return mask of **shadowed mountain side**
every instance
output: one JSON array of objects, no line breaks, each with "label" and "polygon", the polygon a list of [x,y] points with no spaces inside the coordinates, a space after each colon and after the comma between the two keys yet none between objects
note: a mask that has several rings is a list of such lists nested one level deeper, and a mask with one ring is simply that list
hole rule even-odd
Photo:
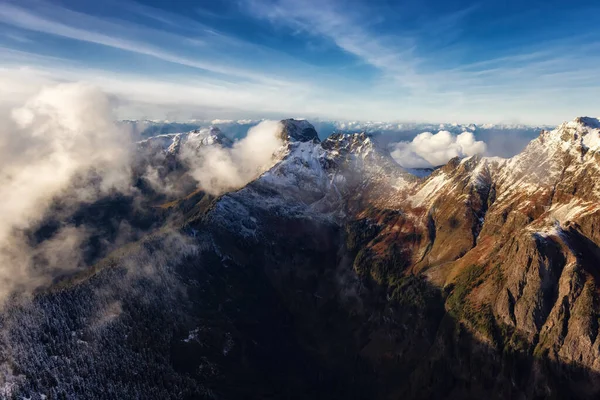
[{"label": "shadowed mountain side", "polygon": [[[122,246],[94,266],[36,293],[30,303],[13,297],[1,319],[0,354],[4,361],[4,387],[10,388],[10,396],[34,398],[48,397],[137,398],[289,398],[418,399],[509,398],[596,398],[600,393],[598,358],[598,214],[592,174],[596,155],[589,145],[597,133],[576,120],[555,132],[544,132],[520,156],[509,160],[480,158],[454,159],[422,180],[410,175],[379,149],[368,134],[334,135],[320,143],[307,123],[287,119],[289,131],[272,168],[238,190],[212,197],[199,190],[154,209],[172,218],[136,242]],[[543,168],[536,164],[540,154],[547,154]],[[93,226],[95,213],[83,213]]]},{"label": "shadowed mountain side", "polygon": [[[402,264],[390,263],[384,284],[356,275],[352,266],[357,253],[347,246],[353,242],[352,228],[342,229],[333,224],[286,219],[279,221],[295,233],[280,241],[260,244],[233,236],[215,235],[218,246],[233,257],[217,254],[202,236],[154,235],[101,266],[99,272],[84,281],[36,296],[32,304],[15,304],[2,320],[9,333],[3,340],[3,357],[12,360],[13,375],[30,377],[16,393],[37,399],[37,392],[103,398],[126,396],[152,398],[323,398],[386,399],[390,398],[449,399],[476,398],[593,398],[598,392],[599,375],[581,367],[553,362],[543,355],[536,355],[527,343],[488,342],[457,322],[452,305],[459,287],[472,284],[471,278],[461,278],[453,289],[443,292],[420,277],[402,274]],[[143,273],[131,269],[132,262],[147,267]],[[490,325],[490,332],[499,334],[504,327]],[[196,243],[193,250],[183,250],[182,243]],[[195,225],[194,229],[205,232],[212,227]],[[159,256],[168,249],[172,249],[169,257]]]}]

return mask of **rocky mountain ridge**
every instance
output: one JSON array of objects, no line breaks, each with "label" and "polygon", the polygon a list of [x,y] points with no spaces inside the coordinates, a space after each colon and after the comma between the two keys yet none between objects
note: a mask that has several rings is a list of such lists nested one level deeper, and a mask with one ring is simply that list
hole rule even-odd
[{"label": "rocky mountain ridge", "polygon": [[[433,174],[417,187],[407,201],[398,203],[396,207],[410,214],[421,237],[428,237],[416,246],[413,241],[403,244],[413,255],[412,262],[407,263],[407,270],[424,274],[432,282],[450,293],[445,306],[483,339],[492,341],[506,350],[524,346],[534,354],[543,354],[556,361],[581,365],[597,372],[597,315],[598,287],[596,267],[599,263],[597,226],[598,222],[598,142],[600,135],[598,119],[579,118],[552,131],[544,131],[520,154],[510,159],[494,159],[475,157],[463,160],[454,160]],[[386,236],[374,239],[371,243],[383,241]],[[380,277],[379,272],[371,270],[371,276]],[[379,235],[389,235],[384,228]]]},{"label": "rocky mountain ridge", "polygon": [[182,146],[186,146],[193,150],[195,150],[202,146],[208,146],[217,144],[228,147],[234,143],[229,138],[224,135],[218,127],[211,126],[207,128],[196,129],[186,133],[177,133],[156,135],[137,143],[139,148],[143,150],[147,149],[151,151],[164,151],[172,155],[178,155]]},{"label": "rocky mountain ridge", "polygon": [[[334,136],[319,147],[299,150],[301,158],[292,151],[285,160],[250,185],[268,187],[283,195],[285,205],[297,203],[322,217],[331,207],[320,207],[324,204],[335,204],[343,224],[357,225],[369,232],[353,262],[353,270],[360,279],[371,280],[382,286],[394,287],[397,280],[412,275],[422,276],[448,294],[445,308],[481,340],[506,351],[546,356],[552,361],[576,364],[597,373],[597,311],[593,305],[598,303],[597,274],[593,266],[598,264],[597,203],[596,179],[598,175],[597,144],[600,139],[597,119],[579,118],[552,131],[544,131],[520,154],[510,159],[475,157],[453,160],[424,179],[415,179],[397,168],[395,177],[386,170],[387,159],[368,145],[368,136]],[[241,204],[247,188],[221,199],[221,205],[234,196]],[[327,174],[322,165],[335,165],[335,174]],[[302,164],[309,172],[302,172],[287,165]],[[212,214],[235,215],[231,208],[222,214],[217,210]],[[252,205],[246,205],[246,215],[252,215]],[[344,166],[350,166],[351,176],[344,174]],[[339,156],[349,149],[350,158]],[[306,186],[295,192],[299,182]],[[365,232],[350,232],[361,237]]]},{"label": "rocky mountain ridge", "polygon": [[[200,187],[165,209],[167,223],[151,234],[105,258],[84,274],[57,283],[25,303],[17,302],[2,315],[3,392],[7,397],[180,398],[481,398],[595,398],[600,392],[599,295],[600,240],[597,186],[600,121],[581,117],[535,138],[523,152],[509,159],[474,157],[452,160],[423,178],[403,169],[365,133],[333,135],[321,142],[314,127],[306,121],[285,120],[280,124],[283,147],[273,154],[274,166],[240,189],[217,196],[204,196]],[[223,146],[216,130],[153,138],[139,146],[155,150],[149,159],[182,176],[178,150],[183,143]],[[96,356],[91,360],[81,356],[83,346]]]}]

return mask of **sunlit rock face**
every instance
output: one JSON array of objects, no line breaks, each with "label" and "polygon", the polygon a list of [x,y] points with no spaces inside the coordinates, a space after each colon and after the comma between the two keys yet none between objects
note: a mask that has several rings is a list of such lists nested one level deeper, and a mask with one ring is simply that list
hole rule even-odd
[{"label": "sunlit rock face", "polygon": [[[86,396],[102,398],[107,387],[119,398],[468,398],[593,398],[600,394],[598,325],[600,245],[599,165],[600,123],[594,118],[579,118],[550,131],[543,131],[520,153],[509,159],[478,156],[454,159],[423,174],[404,168],[367,133],[335,134],[322,141],[309,121],[289,119],[274,123],[277,145],[268,151],[268,166],[253,168],[243,184],[209,195],[198,180],[184,178],[191,168],[189,158],[181,159],[185,145],[202,157],[207,148],[234,149],[238,146],[213,129],[154,137],[138,144],[141,159],[135,159],[141,199],[117,217],[128,222],[145,206],[152,210],[143,232],[77,274],[63,276],[23,302],[15,298],[2,315],[3,388],[11,395],[29,398]],[[178,188],[167,195],[159,191],[167,182]],[[145,173],[149,165],[160,170],[156,176]],[[87,212],[84,220],[100,213]]]}]

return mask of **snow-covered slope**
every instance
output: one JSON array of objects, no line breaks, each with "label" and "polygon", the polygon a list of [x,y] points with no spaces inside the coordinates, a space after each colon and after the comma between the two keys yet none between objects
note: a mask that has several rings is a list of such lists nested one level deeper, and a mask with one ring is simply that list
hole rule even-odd
[{"label": "snow-covered slope", "polygon": [[[469,331],[469,336],[489,347],[488,359],[508,353],[547,355],[554,362],[571,365],[578,363],[595,372],[600,371],[600,351],[597,326],[598,283],[600,207],[598,201],[600,121],[589,118],[579,118],[549,131],[544,131],[519,154],[511,158],[474,157],[454,159],[424,178],[417,178],[401,168],[374,144],[368,134],[334,135],[321,143],[317,140],[289,140],[277,164],[244,188],[220,197],[204,221],[213,229],[220,254],[232,254],[235,262],[244,263],[244,251],[225,251],[232,242],[245,249],[256,249],[275,266],[267,272],[283,293],[315,264],[313,259],[303,262],[306,253],[312,254],[344,230],[345,244],[353,250],[347,253],[357,287],[366,290],[372,285],[383,290],[388,298],[411,302],[429,302],[406,290],[405,282],[415,276],[426,277],[426,283],[443,290],[444,311]],[[321,288],[321,280],[314,279],[300,292],[311,299],[332,299]],[[445,337],[439,350],[460,348]],[[378,337],[370,342],[374,348],[382,343]],[[297,267],[285,270],[286,262]]]},{"label": "snow-covered slope", "polygon": [[179,133],[159,135],[138,142],[138,146],[142,149],[147,149],[153,151],[163,151],[169,154],[175,155],[180,153],[182,147],[187,147],[191,150],[196,150],[201,147],[215,144],[219,144],[226,147],[231,146],[232,141],[228,138],[216,127],[210,127],[206,128],[198,129],[185,133]]},{"label": "snow-covered slope", "polygon": [[[181,210],[183,217],[135,246],[128,246],[91,270],[34,295],[32,305],[15,302],[2,317],[3,386],[5,395],[19,398],[106,397],[106,389],[117,398],[241,398],[320,397],[535,398],[598,398],[600,365],[599,311],[600,209],[597,196],[599,120],[583,117],[540,135],[521,154],[509,159],[478,157],[455,159],[421,179],[401,168],[366,133],[333,135],[322,142],[306,120],[282,120],[283,146],[273,153],[273,165],[239,190],[217,196],[183,196],[184,207],[160,208],[169,217]],[[176,164],[182,146],[211,146],[219,141],[218,133],[200,132],[161,136],[139,144]],[[94,208],[89,214],[111,227],[113,221],[128,222],[127,213],[112,217]]]},{"label": "snow-covered slope", "polygon": [[334,134],[321,143],[312,125],[306,121],[284,120],[282,136],[286,138],[286,144],[279,154],[280,160],[268,171],[242,189],[223,195],[210,216],[216,225],[231,226],[236,223],[236,215],[246,215],[261,223],[257,214],[284,215],[289,217],[295,215],[319,218],[341,217],[357,211],[357,204],[364,202],[382,203],[398,197],[406,197],[407,188],[412,187],[418,183],[418,179],[403,169],[383,150],[378,148],[368,134]]},{"label": "snow-covered slope", "polygon": [[[493,182],[500,201],[512,196],[533,195],[545,191],[552,191],[567,182],[582,179],[586,181],[585,190],[587,198],[600,194],[600,183],[586,178],[591,172],[600,173],[599,161],[600,139],[600,122],[596,118],[582,117],[565,123],[550,131],[543,130],[522,152],[511,158],[473,156],[462,160],[461,165],[470,165],[469,172],[473,183]],[[455,184],[443,168],[432,173],[430,178],[426,180],[413,197],[413,203],[432,202],[445,192],[444,188],[451,190]]]}]

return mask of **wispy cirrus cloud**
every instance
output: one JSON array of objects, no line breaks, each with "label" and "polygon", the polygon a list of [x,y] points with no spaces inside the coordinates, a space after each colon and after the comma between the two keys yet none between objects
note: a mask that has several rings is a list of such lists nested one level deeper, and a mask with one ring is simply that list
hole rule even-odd
[{"label": "wispy cirrus cloud", "polygon": [[[424,41],[445,45],[456,33],[464,28],[463,19],[476,9],[475,5],[423,21],[418,28],[407,29],[403,31],[383,32],[378,28],[383,25],[386,18],[385,12],[390,10],[370,7],[370,5],[354,2],[350,4],[336,0],[242,0],[242,8],[256,17],[270,21],[273,25],[287,25],[311,35],[319,35],[335,43],[338,47],[360,59],[365,63],[381,71],[384,85],[394,83],[398,86],[414,91],[427,91],[432,93],[440,87],[444,79],[436,80],[433,72],[439,70],[439,66],[432,68],[432,57],[420,51]],[[403,17],[394,23],[402,24]]]},{"label": "wispy cirrus cloud", "polygon": [[444,59],[457,55],[456,47],[440,48],[429,54],[422,49],[431,36],[453,37],[457,31],[469,28],[463,19],[476,9],[476,5],[434,18],[421,25],[419,29],[396,30],[393,35],[382,34],[370,23],[370,19],[386,18],[361,5],[355,8],[337,0],[242,0],[243,8],[252,15],[267,20],[276,25],[287,25],[314,35],[320,35],[331,40],[344,50],[360,58],[365,62],[377,68],[402,85],[421,89],[429,87],[438,88],[453,85],[473,84],[495,77],[518,78],[517,74],[523,74],[524,80],[546,73],[553,76],[562,71],[587,70],[590,65],[573,65],[581,55],[587,60],[600,46],[600,41],[591,42],[585,47],[580,46],[574,47],[571,39],[556,40],[517,49],[502,56],[463,63],[458,67],[448,67]]},{"label": "wispy cirrus cloud", "polygon": [[[451,100],[463,113],[465,107],[472,105],[478,106],[481,101],[497,102],[496,107],[503,108],[506,101],[520,103],[518,96],[537,99],[559,91],[566,91],[585,86],[585,90],[596,90],[600,85],[596,63],[600,60],[600,42],[590,36],[585,46],[573,44],[581,41],[581,37],[568,37],[557,40],[540,41],[526,46],[520,46],[501,55],[459,63],[455,60],[469,50],[460,44],[451,44],[461,31],[470,28],[464,19],[478,8],[477,3],[464,9],[434,17],[420,25],[419,29],[396,30],[392,36],[380,32],[378,27],[386,16],[359,3],[357,7],[350,7],[345,3],[335,0],[242,0],[243,9],[250,14],[268,21],[277,26],[285,25],[311,35],[319,35],[334,42],[340,48],[354,55],[381,72],[381,93],[400,92],[398,97],[425,104],[432,98]],[[437,40],[439,48],[431,48],[430,40],[435,37],[443,37]],[[446,110],[454,106],[446,104]]]},{"label": "wispy cirrus cloud", "polygon": [[349,10],[349,6],[338,1],[292,0],[243,0],[244,8],[257,17],[266,19],[275,24],[286,24],[310,34],[323,36],[331,40],[342,49],[360,58],[369,64],[386,72],[388,76],[393,78],[403,85],[409,87],[421,86],[425,84],[417,73],[419,59],[414,53],[415,39],[409,36],[395,37],[386,37],[382,35],[376,37],[363,27],[369,23],[367,14],[356,9],[351,13],[341,10]]},{"label": "wispy cirrus cloud", "polygon": [[[96,44],[152,57],[164,61],[217,74],[222,77],[240,78],[257,82],[267,85],[284,86],[289,85],[290,81],[278,79],[274,76],[242,68],[237,68],[230,65],[197,57],[191,58],[166,50],[164,46],[157,46],[149,43],[148,37],[158,43],[169,44],[173,46],[186,42],[189,38],[168,32],[155,30],[128,22],[116,22],[105,20],[50,4],[44,3],[44,7],[36,9],[27,8],[9,3],[0,3],[0,22],[28,30]],[[215,41],[215,31],[207,31],[211,44]],[[194,39],[196,45],[203,40],[197,35]],[[146,10],[146,15],[155,15]]]},{"label": "wispy cirrus cloud", "polygon": [[[128,73],[111,72],[74,65],[65,60],[50,58],[34,55],[28,61],[27,54],[22,52],[15,55],[20,63],[36,64],[36,67],[26,67],[12,66],[0,67],[0,109],[12,108],[44,87],[63,82],[85,82],[95,86],[112,95],[118,100],[118,114],[120,118],[147,119],[163,118],[181,120],[196,118],[210,119],[215,118],[253,118],[257,116],[271,118],[282,118],[300,114],[306,116],[344,118],[336,103],[330,100],[315,98],[311,89],[292,87],[275,87],[270,88],[256,82],[239,82],[233,83],[188,77],[184,80],[150,77]],[[345,109],[358,113],[366,108],[359,98],[345,102]],[[374,102],[366,107],[381,108],[385,105],[380,102]],[[0,63],[2,60],[2,51],[0,47]]]},{"label": "wispy cirrus cloud", "polygon": [[506,120],[533,123],[557,122],[581,114],[597,114],[598,103],[600,44],[594,35],[583,30],[579,36],[541,35],[524,38],[504,33],[504,42],[488,44],[477,35],[469,33],[486,4],[475,2],[454,9],[432,10],[415,0],[397,4],[384,1],[350,0],[234,0],[216,3],[217,7],[196,9],[207,4],[171,7],[166,2],[161,9],[128,0],[107,2],[101,10],[87,3],[68,0],[58,3],[44,0],[0,1],[0,60],[7,82],[17,74],[30,76],[30,82],[9,82],[12,93],[45,80],[58,81],[89,80],[121,98],[123,115],[130,117],[148,112],[158,119],[165,110],[179,108],[181,116],[196,112],[221,112],[213,117],[265,117],[300,113],[306,116],[370,120],[489,122]]}]

